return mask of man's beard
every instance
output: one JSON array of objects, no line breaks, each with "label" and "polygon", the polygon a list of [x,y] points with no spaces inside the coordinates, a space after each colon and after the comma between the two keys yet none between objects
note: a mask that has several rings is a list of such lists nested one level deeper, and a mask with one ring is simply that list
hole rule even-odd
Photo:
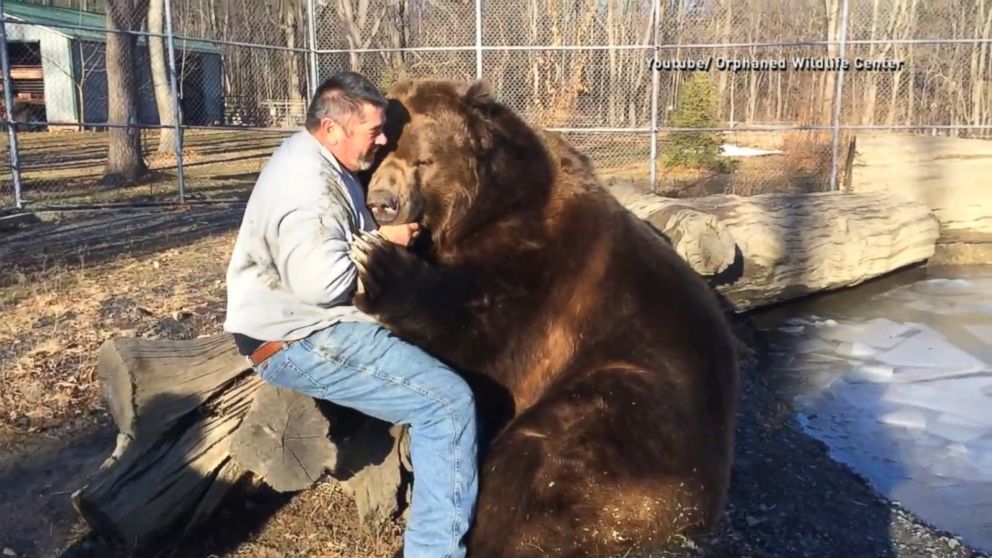
[{"label": "man's beard", "polygon": [[377,150],[374,145],[370,150],[360,157],[357,161],[357,172],[363,172],[369,170],[373,166]]}]

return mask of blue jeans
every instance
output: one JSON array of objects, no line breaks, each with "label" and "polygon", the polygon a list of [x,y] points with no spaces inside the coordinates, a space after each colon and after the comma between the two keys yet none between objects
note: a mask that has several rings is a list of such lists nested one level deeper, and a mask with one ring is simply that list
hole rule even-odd
[{"label": "blue jeans", "polygon": [[404,558],[460,558],[465,555],[464,538],[473,519],[477,493],[477,436],[474,398],[466,382],[449,368],[419,348],[399,338],[376,323],[343,322],[324,329],[291,344],[260,364],[257,369],[263,380],[273,385],[301,392],[394,424],[409,424],[414,481],[410,514],[404,537]]}]

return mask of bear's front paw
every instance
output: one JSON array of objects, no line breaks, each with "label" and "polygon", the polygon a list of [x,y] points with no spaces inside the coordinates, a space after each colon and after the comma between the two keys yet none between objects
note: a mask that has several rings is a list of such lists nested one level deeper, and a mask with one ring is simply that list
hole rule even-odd
[{"label": "bear's front paw", "polygon": [[358,272],[359,289],[354,298],[354,305],[366,313],[374,313],[385,297],[391,294],[397,294],[403,291],[404,277],[410,278],[416,263],[415,257],[402,247],[385,239],[381,235],[361,231],[355,237],[352,244],[351,257],[355,264]]}]

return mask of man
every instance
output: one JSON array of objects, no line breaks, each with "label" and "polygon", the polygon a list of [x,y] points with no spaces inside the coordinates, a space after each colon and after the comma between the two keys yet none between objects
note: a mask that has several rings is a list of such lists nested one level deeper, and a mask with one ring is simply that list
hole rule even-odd
[{"label": "man", "polygon": [[411,511],[404,539],[404,557],[463,557],[463,538],[473,518],[477,491],[477,437],[473,395],[462,378],[420,349],[396,337],[350,304],[356,287],[356,269],[350,257],[350,240],[359,230],[370,231],[398,244],[409,245],[417,225],[376,226],[354,173],[369,169],[378,148],[387,142],[383,132],[386,100],[365,77],[352,72],[341,72],[321,84],[308,109],[306,127],[283,142],[263,168],[249,199],[227,273],[227,317],[223,329],[234,334],[239,349],[266,382],[338,404],[395,424],[410,424],[414,484]]}]

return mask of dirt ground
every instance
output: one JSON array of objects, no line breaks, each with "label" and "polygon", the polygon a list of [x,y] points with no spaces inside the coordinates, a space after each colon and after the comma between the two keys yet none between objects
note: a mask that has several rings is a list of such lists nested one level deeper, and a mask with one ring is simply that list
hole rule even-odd
[{"label": "dirt ground", "polygon": [[[358,528],[354,506],[332,481],[294,496],[262,491],[231,498],[210,524],[188,538],[131,555],[120,543],[89,533],[70,507],[69,495],[92,475],[112,449],[115,434],[94,377],[97,348],[113,336],[188,338],[220,332],[224,311],[224,271],[240,216],[240,207],[171,211],[155,210],[88,213],[0,232],[0,314],[0,376],[0,552],[7,556],[121,557],[130,555],[210,557],[286,557],[290,556],[389,557],[400,547],[402,521],[373,533]],[[731,492],[725,520],[715,533],[699,540],[679,540],[670,548],[647,553],[633,548],[625,557],[711,556],[716,557],[982,557],[953,536],[938,532],[879,495],[851,471],[831,460],[825,447],[798,430],[789,402],[778,396],[773,379],[762,376],[763,340],[744,318],[737,325],[750,357],[744,365],[744,385]]]}]

